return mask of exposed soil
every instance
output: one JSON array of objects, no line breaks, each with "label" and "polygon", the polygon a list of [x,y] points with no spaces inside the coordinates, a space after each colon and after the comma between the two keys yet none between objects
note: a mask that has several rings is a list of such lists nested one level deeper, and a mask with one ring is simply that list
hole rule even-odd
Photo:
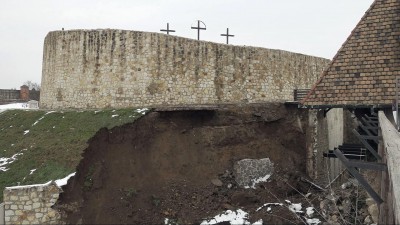
[{"label": "exposed soil", "polygon": [[[258,207],[268,202],[283,202],[287,199],[299,202],[305,200],[298,192],[307,193],[309,186],[299,180],[300,176],[305,176],[306,150],[305,145],[305,129],[307,121],[307,113],[292,106],[287,106],[280,104],[272,104],[264,106],[228,107],[216,110],[152,112],[133,123],[110,129],[102,129],[89,141],[89,146],[83,153],[83,159],[78,166],[76,176],[70,180],[56,207],[60,209],[67,223],[102,224],[163,224],[166,217],[182,224],[199,224],[203,219],[212,217],[228,209],[242,209],[249,213],[252,222],[262,219],[266,224],[303,223],[285,207],[274,206],[270,214],[265,209],[255,212]],[[275,170],[269,181],[260,185],[255,189],[243,189],[236,185],[232,172],[234,162],[246,158],[257,159],[269,157],[274,164]],[[223,182],[223,186],[216,186],[210,182],[217,177]]]}]

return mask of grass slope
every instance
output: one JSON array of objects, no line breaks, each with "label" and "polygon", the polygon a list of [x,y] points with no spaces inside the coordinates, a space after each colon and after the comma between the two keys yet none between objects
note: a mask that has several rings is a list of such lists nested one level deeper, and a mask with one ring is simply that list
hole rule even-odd
[{"label": "grass slope", "polygon": [[[68,111],[64,112],[44,111],[10,110],[0,113],[0,159],[9,158],[15,155],[16,161],[2,166],[6,171],[0,171],[0,191],[9,186],[43,183],[52,180],[62,178],[74,171],[81,158],[81,154],[87,146],[87,141],[101,128],[105,127],[110,128],[134,121],[142,116],[146,111],[131,109],[121,109],[117,110],[87,111]],[[30,171],[34,169],[37,169],[32,173]],[[0,203],[3,197],[1,194]]]}]

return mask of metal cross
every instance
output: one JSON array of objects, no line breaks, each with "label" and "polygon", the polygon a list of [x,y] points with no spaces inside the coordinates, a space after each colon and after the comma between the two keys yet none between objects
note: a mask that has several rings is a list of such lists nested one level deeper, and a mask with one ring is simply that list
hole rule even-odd
[{"label": "metal cross", "polygon": [[167,32],[167,35],[169,35],[169,32],[175,32],[175,30],[170,30],[169,27],[169,23],[167,23],[167,29],[165,30],[166,29],[162,29],[159,31],[166,32]]},{"label": "metal cross", "polygon": [[229,34],[229,28],[227,28],[227,30],[226,34],[221,34],[221,36],[226,36],[226,44],[229,44],[229,37],[234,37],[234,35]]},{"label": "metal cross", "polygon": [[[191,27],[191,29],[197,29],[198,31],[198,40],[200,40],[200,30],[206,30],[206,26],[205,23],[199,20],[196,22],[198,22],[198,26],[196,27]],[[200,21],[204,26],[204,28],[200,27]]]}]

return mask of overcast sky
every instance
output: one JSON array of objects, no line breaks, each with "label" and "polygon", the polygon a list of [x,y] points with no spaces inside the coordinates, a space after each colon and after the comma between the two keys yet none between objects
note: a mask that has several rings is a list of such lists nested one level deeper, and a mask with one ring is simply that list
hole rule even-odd
[{"label": "overcast sky", "polygon": [[0,89],[19,88],[23,82],[29,80],[40,83],[41,79],[43,42],[46,35],[49,31],[65,29],[86,29],[107,28],[157,32],[161,29],[166,27],[166,23],[170,22],[170,28],[177,31],[174,35],[190,38],[197,38],[197,32],[189,28],[199,20],[204,21],[208,29],[200,34],[202,40],[224,43],[226,38],[220,36],[229,26],[230,32],[236,36],[230,40],[230,44],[262,47],[275,49],[279,49],[328,58],[332,58],[374,0],[114,0],[110,1],[98,0],[0,0]]}]

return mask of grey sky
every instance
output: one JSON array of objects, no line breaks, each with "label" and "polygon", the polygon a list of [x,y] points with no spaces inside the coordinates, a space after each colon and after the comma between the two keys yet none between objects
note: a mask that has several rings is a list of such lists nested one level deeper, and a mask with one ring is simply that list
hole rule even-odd
[{"label": "grey sky", "polygon": [[224,43],[226,38],[220,36],[229,26],[230,32],[236,36],[230,40],[230,44],[253,46],[284,50],[328,58],[332,58],[374,0],[198,0],[115,0],[111,1],[97,0],[34,0],[2,0],[0,10],[0,89],[18,88],[24,81],[29,80],[40,83],[41,75],[43,42],[46,35],[49,31],[64,29],[85,29],[108,28],[158,32],[169,22],[171,28],[177,31],[174,35],[190,38],[196,38],[196,31],[190,29],[190,25],[196,25],[196,20],[200,19],[206,23],[208,29],[200,34],[202,40]]}]

